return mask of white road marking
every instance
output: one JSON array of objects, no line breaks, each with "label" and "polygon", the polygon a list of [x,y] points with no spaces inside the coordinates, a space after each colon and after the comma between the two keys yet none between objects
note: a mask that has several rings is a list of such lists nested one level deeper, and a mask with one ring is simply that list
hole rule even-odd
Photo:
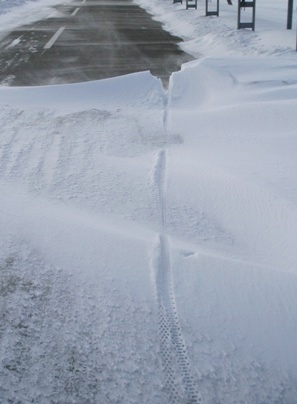
[{"label": "white road marking", "polygon": [[71,15],[71,16],[75,16],[79,10],[81,8],[76,8]]},{"label": "white road marking", "polygon": [[52,18],[56,16],[57,16],[57,11],[52,12],[51,14],[49,14],[47,18]]},{"label": "white road marking", "polygon": [[7,49],[8,49],[17,45],[21,42],[21,39],[23,35],[21,35],[21,36],[13,40],[6,48]]},{"label": "white road marking", "polygon": [[62,33],[64,31],[65,27],[60,27],[58,30],[49,41],[48,41],[44,47],[44,49],[50,49]]}]

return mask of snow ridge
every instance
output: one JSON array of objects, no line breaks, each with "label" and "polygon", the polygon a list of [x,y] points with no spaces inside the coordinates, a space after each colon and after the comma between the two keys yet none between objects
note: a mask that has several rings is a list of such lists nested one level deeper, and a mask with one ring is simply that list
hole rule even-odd
[{"label": "snow ridge", "polygon": [[[161,355],[164,371],[165,387],[171,404],[185,403],[190,404],[201,403],[201,399],[197,392],[188,359],[187,349],[182,334],[177,311],[173,287],[171,263],[170,258],[170,244],[168,236],[166,233],[166,182],[167,160],[167,150],[164,148],[158,152],[154,167],[153,184],[157,197],[157,204],[159,212],[159,224],[160,228],[158,236],[154,259],[155,286],[157,296],[159,316]],[[163,135],[166,145],[169,134],[169,118],[168,97],[164,95]]]},{"label": "snow ridge", "polygon": [[166,226],[166,189],[165,191],[166,184],[166,176],[167,154],[165,149],[161,149],[158,153],[154,167],[154,187],[156,188],[157,200],[158,210],[159,222],[160,230],[159,228],[160,233],[163,233]]}]

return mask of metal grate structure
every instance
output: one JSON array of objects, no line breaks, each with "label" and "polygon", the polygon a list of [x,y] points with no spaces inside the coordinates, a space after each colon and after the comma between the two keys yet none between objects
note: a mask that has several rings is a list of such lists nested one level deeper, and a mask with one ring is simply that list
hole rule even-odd
[{"label": "metal grate structure", "polygon": [[197,9],[197,0],[186,0],[186,9],[192,8]]},{"label": "metal grate structure", "polygon": [[219,16],[219,0],[216,0],[215,5],[216,8],[215,8],[211,10],[210,9],[209,5],[210,1],[208,0],[206,0],[206,16]]},{"label": "metal grate structure", "polygon": [[[251,28],[254,32],[255,28],[255,16],[256,4],[256,0],[238,0],[238,21],[237,28],[240,29],[247,28]],[[243,22],[242,19],[242,11],[246,9],[247,8],[252,8],[252,20],[249,22]]]}]

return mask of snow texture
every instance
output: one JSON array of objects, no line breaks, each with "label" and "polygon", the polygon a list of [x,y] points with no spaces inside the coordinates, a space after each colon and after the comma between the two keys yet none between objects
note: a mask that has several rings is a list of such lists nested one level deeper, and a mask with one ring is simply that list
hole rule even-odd
[{"label": "snow texture", "polygon": [[[199,8],[196,12],[164,1],[140,0],[169,29],[185,38],[184,46],[204,55],[172,75],[168,90],[163,89],[160,81],[146,72],[96,82],[31,88],[0,87],[0,403],[9,403],[196,403],[293,404],[297,402],[297,292],[297,158],[297,104],[296,55],[290,46],[291,32],[280,35],[280,22],[285,14],[285,4],[279,0],[264,14],[264,0],[258,11],[259,32],[230,29],[232,11],[222,4],[221,18],[206,19]],[[46,3],[42,0],[19,5],[2,15],[8,21],[19,12],[30,13],[31,7],[41,7]]]}]

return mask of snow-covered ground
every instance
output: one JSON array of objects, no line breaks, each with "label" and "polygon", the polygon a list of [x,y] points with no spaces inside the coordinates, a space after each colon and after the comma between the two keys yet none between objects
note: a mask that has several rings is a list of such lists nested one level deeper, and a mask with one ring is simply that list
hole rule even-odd
[{"label": "snow-covered ground", "polygon": [[[220,0],[220,17],[205,17],[205,0],[198,0],[197,10],[192,9],[186,10],[184,4],[173,4],[168,0],[133,0],[138,4],[147,9],[157,19],[162,22],[167,30],[181,36],[185,40],[181,47],[196,57],[207,56],[215,56],[213,57],[232,55],[264,56],[271,55],[280,56],[290,55],[294,57],[296,48],[296,11],[294,10],[292,30],[286,30],[287,22],[287,10],[288,2],[283,0],[258,0],[256,7],[256,30],[252,33],[250,29],[242,30],[237,30],[237,10],[238,0],[233,0],[233,6],[228,5],[227,0]],[[242,13],[242,21],[252,22],[251,8],[246,8]],[[216,10],[216,0],[209,0],[209,10]]]},{"label": "snow-covered ground", "polygon": [[[297,55],[295,51],[295,31],[286,31],[286,2],[278,0],[271,6],[264,0],[257,7],[256,31],[236,31],[236,7],[222,4],[220,18],[205,18],[203,2],[195,12],[165,0],[137,0],[165,24],[166,28],[186,39],[183,47],[200,58],[172,75],[168,91],[164,91],[159,80],[146,72],[97,82],[34,88],[0,87],[0,379],[0,403],[9,403],[204,403],[297,404],[297,177]],[[20,11],[31,16],[32,7],[43,8],[45,1],[38,0],[13,8],[1,17],[11,22]],[[8,22],[3,30],[11,29]]]}]

